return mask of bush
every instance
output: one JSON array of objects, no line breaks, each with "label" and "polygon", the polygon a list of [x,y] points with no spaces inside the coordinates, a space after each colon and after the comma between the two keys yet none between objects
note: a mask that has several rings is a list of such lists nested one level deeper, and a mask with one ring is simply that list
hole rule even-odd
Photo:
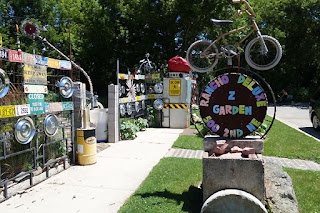
[{"label": "bush", "polygon": [[138,126],[133,122],[132,122],[129,120],[128,120],[121,123],[120,128],[120,135],[121,139],[133,139],[137,137],[136,132],[140,130]]},{"label": "bush", "polygon": [[148,120],[147,119],[139,118],[136,120],[135,121],[135,122],[138,127],[141,131],[145,130],[149,125],[148,124]]}]

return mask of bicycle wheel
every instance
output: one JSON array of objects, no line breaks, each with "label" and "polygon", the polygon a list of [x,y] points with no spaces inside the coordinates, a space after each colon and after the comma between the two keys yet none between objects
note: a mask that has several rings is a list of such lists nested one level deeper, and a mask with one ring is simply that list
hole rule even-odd
[{"label": "bicycle wheel", "polygon": [[[218,59],[217,55],[213,56],[209,56],[214,53],[218,53],[218,49],[215,45],[209,46],[212,44],[211,43],[207,41],[200,40],[195,42],[188,48],[187,55],[187,60],[192,70],[199,72],[206,72],[213,69],[213,67],[217,64],[218,60]],[[208,51],[206,52],[205,56],[201,56],[201,53],[208,48],[209,47]]]},{"label": "bicycle wheel", "polygon": [[282,48],[279,42],[274,38],[270,36],[265,35],[261,35],[268,49],[268,53],[264,53],[264,51],[263,47],[261,43],[260,37],[257,37],[250,41],[246,48],[245,53],[245,58],[248,64],[253,68],[257,70],[267,70],[272,68],[276,66],[279,62],[282,56]]}]

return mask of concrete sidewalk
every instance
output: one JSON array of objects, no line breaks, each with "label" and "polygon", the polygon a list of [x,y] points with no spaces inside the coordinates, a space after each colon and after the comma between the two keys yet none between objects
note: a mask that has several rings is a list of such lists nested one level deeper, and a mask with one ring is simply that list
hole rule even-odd
[{"label": "concrete sidewalk", "polygon": [[150,128],[145,131],[138,133],[138,138],[132,141],[124,141],[113,144],[107,149],[97,154],[97,163],[89,166],[74,166],[19,194],[0,204],[0,212],[7,213],[34,212],[32,213],[42,212],[52,213],[63,212],[74,213],[81,212],[110,213],[117,212],[124,203],[139,186],[152,169],[167,152],[183,130],[181,129],[165,129],[167,128],[156,129]]}]

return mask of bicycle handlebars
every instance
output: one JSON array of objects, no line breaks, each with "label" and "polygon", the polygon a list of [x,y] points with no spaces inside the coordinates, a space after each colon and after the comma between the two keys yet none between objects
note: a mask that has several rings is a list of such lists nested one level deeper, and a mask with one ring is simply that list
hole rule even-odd
[{"label": "bicycle handlebars", "polygon": [[252,8],[246,0],[232,0],[233,3],[244,3],[250,11],[252,13],[250,14],[246,11],[247,12],[249,16],[255,16],[255,14]]}]

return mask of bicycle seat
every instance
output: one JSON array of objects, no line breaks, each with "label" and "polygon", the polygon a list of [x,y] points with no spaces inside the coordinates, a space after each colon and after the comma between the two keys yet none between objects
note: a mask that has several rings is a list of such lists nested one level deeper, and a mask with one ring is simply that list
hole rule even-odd
[{"label": "bicycle seat", "polygon": [[228,25],[233,23],[233,21],[229,20],[225,20],[211,19],[212,22],[216,25],[222,26],[223,25]]}]

